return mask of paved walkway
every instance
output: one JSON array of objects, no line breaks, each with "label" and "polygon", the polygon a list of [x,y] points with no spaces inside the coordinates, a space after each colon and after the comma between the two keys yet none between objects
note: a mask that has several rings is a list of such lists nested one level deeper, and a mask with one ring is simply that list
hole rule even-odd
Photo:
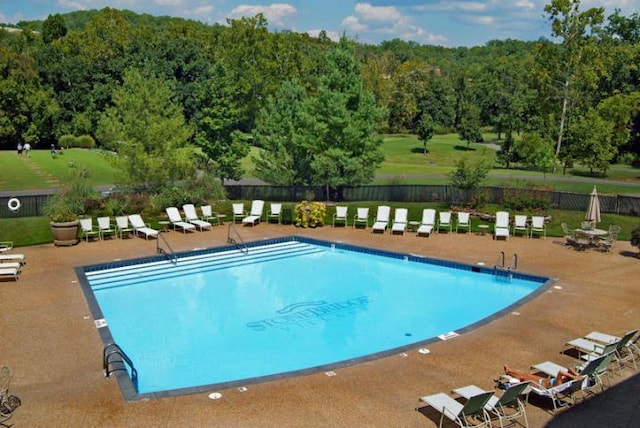
[{"label": "paved walkway", "polygon": [[[210,400],[207,393],[130,403],[124,402],[115,380],[102,377],[102,344],[73,269],[77,266],[154,254],[156,242],[136,239],[82,243],[74,247],[56,248],[51,244],[17,249],[27,255],[28,262],[19,282],[0,282],[0,365],[8,365],[15,375],[10,390],[24,402],[12,421],[16,427],[167,427],[171,426],[278,427],[312,426],[317,427],[436,427],[437,415],[427,409],[417,413],[418,397],[470,384],[490,389],[505,363],[524,370],[534,363],[549,360],[569,366],[574,362],[560,351],[566,341],[595,330],[618,334],[640,325],[640,289],[638,285],[640,258],[628,242],[619,242],[613,253],[576,252],[548,239],[513,238],[507,241],[493,241],[490,236],[441,234],[426,238],[372,234],[370,230],[326,227],[304,230],[293,227],[261,224],[253,228],[240,229],[245,241],[295,234],[464,262],[493,265],[499,252],[519,254],[519,270],[557,278],[556,285],[511,313],[453,339],[429,344],[430,354],[424,355],[413,349],[406,353],[335,370],[337,376],[329,377],[322,373],[250,385],[244,393],[235,389],[220,390],[221,400]],[[614,386],[603,394],[554,417],[537,405],[526,406],[531,427],[553,426],[558,427],[632,427],[639,419],[638,375],[627,369],[622,376],[614,376]],[[165,235],[174,249],[182,251],[198,247],[225,245],[227,227],[216,227],[213,231],[185,234],[172,232]]]}]

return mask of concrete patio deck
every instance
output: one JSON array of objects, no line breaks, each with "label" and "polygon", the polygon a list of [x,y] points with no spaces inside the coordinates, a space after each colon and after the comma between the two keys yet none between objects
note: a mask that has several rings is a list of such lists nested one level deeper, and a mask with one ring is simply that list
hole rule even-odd
[{"label": "concrete patio deck", "polygon": [[[519,271],[558,278],[555,286],[511,313],[451,340],[429,344],[430,354],[423,355],[413,348],[406,356],[396,355],[336,370],[336,377],[320,373],[247,386],[245,393],[235,389],[219,390],[223,398],[211,401],[206,393],[138,402],[124,402],[115,378],[103,378],[101,342],[75,274],[73,267],[154,254],[157,242],[140,238],[83,243],[73,247],[56,248],[52,244],[14,249],[28,257],[19,282],[0,282],[0,365],[9,366],[14,374],[10,391],[21,398],[22,404],[11,421],[17,427],[162,427],[167,426],[282,427],[313,426],[421,427],[437,425],[438,415],[428,409],[417,413],[418,397],[472,384],[491,390],[505,363],[522,370],[537,362],[548,360],[570,366],[573,360],[560,353],[566,340],[597,330],[617,334],[640,327],[640,258],[628,242],[618,242],[612,253],[577,252],[556,243],[557,238],[533,239],[518,237],[503,241],[473,234],[440,234],[425,238],[409,233],[404,235],[372,234],[370,230],[326,227],[306,230],[288,226],[261,224],[255,227],[242,227],[240,232],[245,241],[288,235],[300,235],[476,264],[494,265],[499,251],[519,256]],[[530,426],[605,426],[616,427],[637,426],[640,416],[639,375],[627,369],[605,393],[553,416],[537,405],[526,406]],[[212,231],[183,234],[172,232],[165,235],[175,251],[226,245],[227,226],[216,226]]]}]

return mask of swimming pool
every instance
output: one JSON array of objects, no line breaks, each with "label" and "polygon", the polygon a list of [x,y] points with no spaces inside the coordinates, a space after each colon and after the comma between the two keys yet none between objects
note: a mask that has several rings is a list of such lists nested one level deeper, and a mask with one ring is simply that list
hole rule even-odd
[{"label": "swimming pool", "polygon": [[199,392],[334,368],[395,353],[470,329],[540,291],[547,278],[517,273],[508,281],[494,276],[493,269],[298,237],[286,237],[251,243],[246,254],[232,246],[178,254],[178,263],[173,263],[162,256],[77,268],[78,275],[104,344],[115,342],[129,355],[138,373],[137,391],[121,387],[127,400]]}]

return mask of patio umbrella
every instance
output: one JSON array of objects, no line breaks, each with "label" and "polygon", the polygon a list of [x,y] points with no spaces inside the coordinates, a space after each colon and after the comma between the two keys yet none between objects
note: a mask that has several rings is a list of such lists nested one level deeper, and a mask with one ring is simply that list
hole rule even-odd
[{"label": "patio umbrella", "polygon": [[585,216],[585,220],[591,223],[595,226],[599,222],[601,221],[600,208],[600,203],[597,191],[595,185],[594,188],[590,195],[590,200],[587,211]]}]

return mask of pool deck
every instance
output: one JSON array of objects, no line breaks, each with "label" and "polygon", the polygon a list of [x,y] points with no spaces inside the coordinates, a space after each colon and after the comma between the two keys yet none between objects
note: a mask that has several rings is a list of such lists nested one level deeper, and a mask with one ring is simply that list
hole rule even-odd
[{"label": "pool deck", "polygon": [[[56,248],[52,244],[14,249],[26,255],[28,261],[18,282],[0,281],[0,365],[10,366],[13,376],[10,391],[21,398],[22,404],[11,421],[16,428],[54,426],[85,427],[158,427],[162,426],[287,427],[305,426],[324,427],[355,426],[386,427],[437,427],[439,415],[427,408],[417,413],[418,397],[472,384],[491,390],[505,363],[520,370],[546,360],[572,366],[572,359],[561,353],[565,342],[594,330],[619,335],[640,325],[640,261],[637,250],[625,242],[618,242],[611,253],[577,252],[558,244],[559,238],[533,239],[517,237],[495,242],[490,235],[444,234],[417,238],[413,232],[404,235],[372,234],[370,229],[335,228],[301,229],[290,226],[260,224],[254,227],[237,227],[245,241],[291,235],[299,235],[474,264],[481,262],[493,267],[501,250],[508,260],[517,252],[520,271],[559,279],[544,293],[501,318],[492,321],[458,337],[429,344],[430,354],[422,355],[416,348],[400,354],[335,370],[335,377],[320,373],[251,385],[243,393],[237,389],[218,390],[223,398],[211,400],[206,393],[136,402],[124,402],[115,378],[105,379],[102,370],[102,345],[73,267],[155,254],[156,241],[139,238],[83,243],[72,247]],[[526,406],[530,426],[631,426],[640,419],[640,375],[626,368],[622,376],[614,376],[613,386],[598,396],[554,416],[535,404]],[[171,232],[164,235],[176,252],[226,244],[227,226],[216,226],[212,231],[191,233]]]}]

